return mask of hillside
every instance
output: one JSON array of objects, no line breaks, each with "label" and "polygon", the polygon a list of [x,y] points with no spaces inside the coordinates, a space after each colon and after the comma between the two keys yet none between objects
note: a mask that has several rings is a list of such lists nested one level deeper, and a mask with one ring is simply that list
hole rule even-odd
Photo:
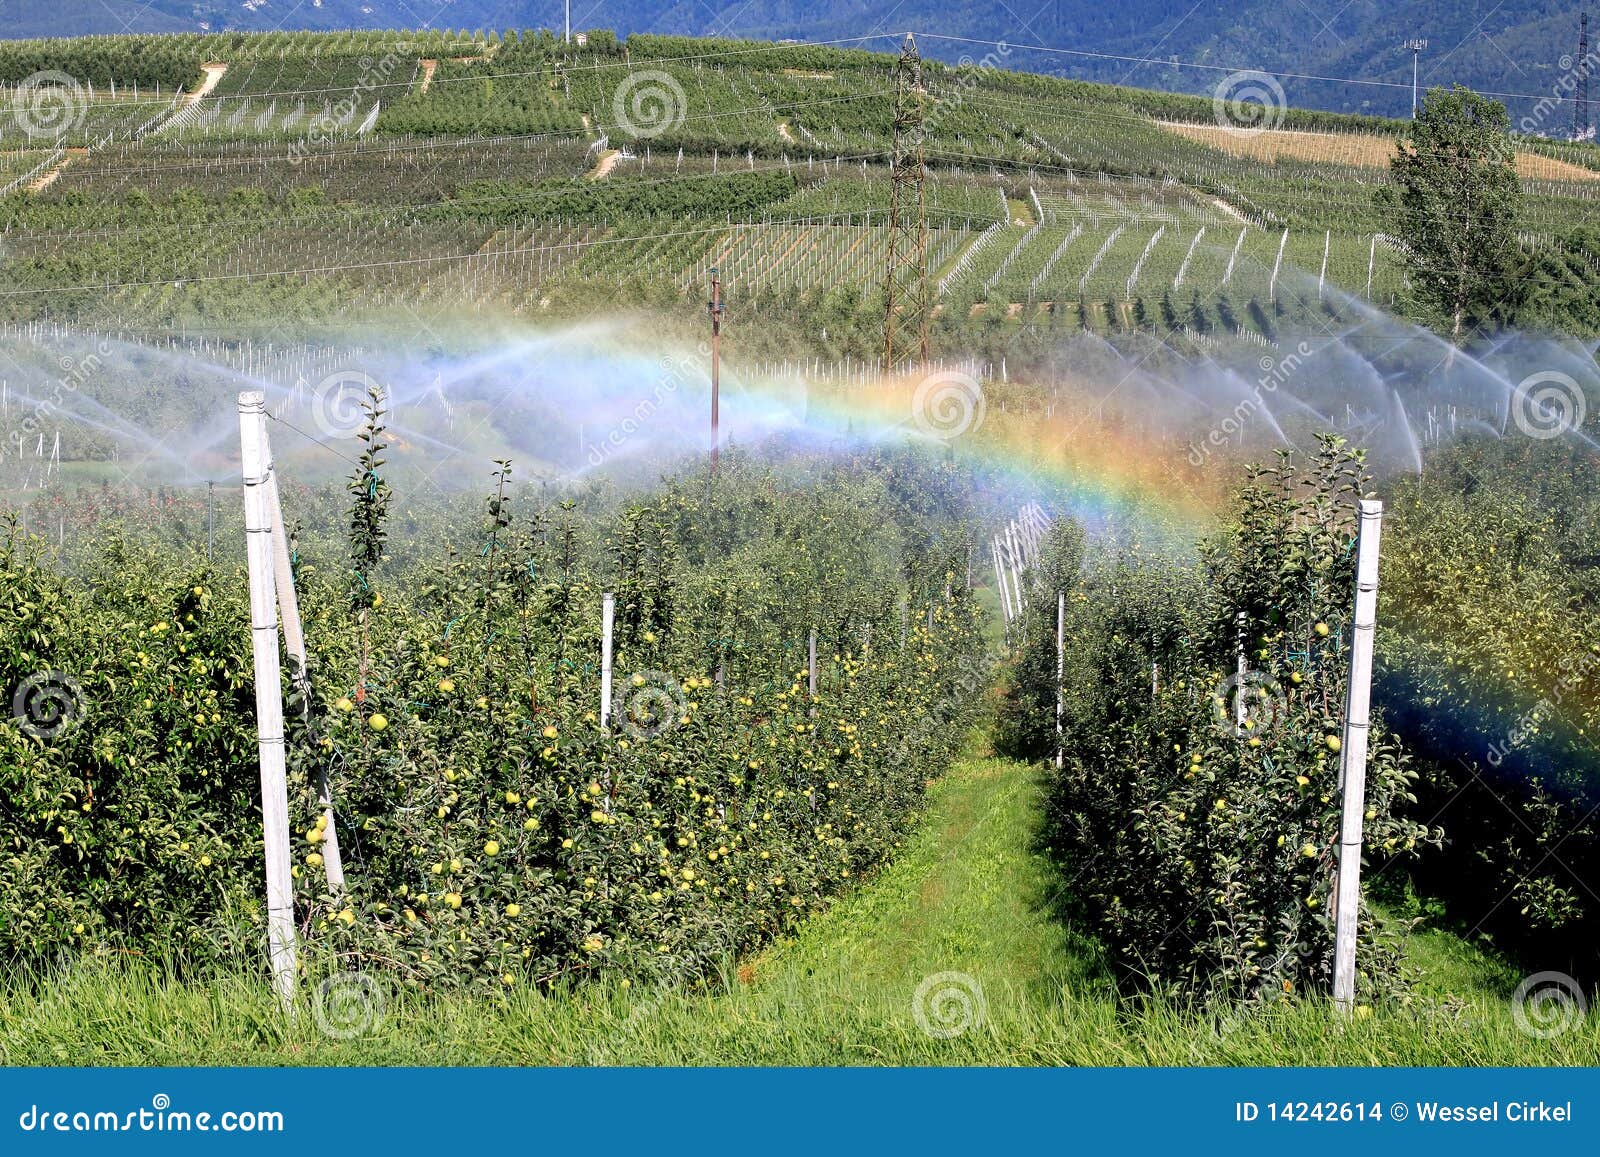
[{"label": "hillside", "polygon": [[[733,300],[810,316],[827,300],[855,323],[767,336],[760,356],[870,358],[877,352],[871,311],[886,252],[893,56],[854,50],[595,33],[582,49],[538,35],[372,32],[21,42],[0,50],[0,80],[20,85],[42,67],[80,77],[79,88],[46,90],[61,115],[0,133],[0,220],[7,230],[0,317],[241,335],[286,325],[337,326],[376,320],[417,303],[503,315],[588,313],[596,306],[695,299],[717,265]],[[1218,126],[1211,100],[929,63],[930,260],[943,348],[1013,347],[1012,358],[1061,330],[1235,335],[1269,343],[1279,329],[1342,308],[1334,291],[1404,314],[1410,309],[1402,258],[1374,201],[1397,124],[1286,109],[1280,130],[1258,135]],[[1529,270],[1520,320],[1590,332],[1596,262],[1592,226],[1600,154],[1593,147],[1527,144],[1520,159],[1528,197],[1521,227]]]},{"label": "hillside", "polygon": [[[1565,0],[1525,0],[1512,6],[1480,0],[1452,5],[1429,0],[1350,4],[1331,14],[1261,1],[1182,8],[1146,0],[1109,7],[1080,0],[1062,0],[1025,9],[990,0],[954,7],[939,0],[909,0],[888,13],[852,0],[804,4],[786,0],[750,5],[725,0],[693,5],[677,0],[605,0],[573,11],[578,26],[697,36],[748,36],[819,41],[917,32],[1007,42],[1014,50],[1008,66],[1070,77],[1206,94],[1232,69],[1253,69],[1372,82],[1357,84],[1284,78],[1285,90],[1294,105],[1395,116],[1409,111],[1410,58],[1398,46],[1419,34],[1431,40],[1423,62],[1422,82],[1525,95],[1511,104],[1514,117],[1534,116],[1538,99],[1552,94],[1576,45],[1576,5]],[[450,0],[421,7],[396,0],[266,0],[245,4],[180,0],[71,0],[59,5],[27,0],[0,19],[0,37],[136,32],[429,27],[462,28],[561,27],[565,9],[553,0]],[[984,55],[983,46],[927,40],[928,55],[950,60]],[[1570,104],[1556,117],[1537,116],[1537,126],[1557,136],[1570,126]],[[1183,62],[1164,66],[1074,53]]]}]

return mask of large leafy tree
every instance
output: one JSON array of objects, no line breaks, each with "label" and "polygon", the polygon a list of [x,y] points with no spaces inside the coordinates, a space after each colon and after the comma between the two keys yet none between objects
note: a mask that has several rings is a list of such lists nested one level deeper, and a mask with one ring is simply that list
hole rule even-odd
[{"label": "large leafy tree", "polygon": [[1409,247],[1414,290],[1421,304],[1448,322],[1453,339],[1498,314],[1511,288],[1516,255],[1516,225],[1522,193],[1515,169],[1508,113],[1502,104],[1459,86],[1429,91],[1408,136],[1402,140],[1390,165],[1394,183],[1380,192],[1380,204],[1397,212],[1397,231]]}]

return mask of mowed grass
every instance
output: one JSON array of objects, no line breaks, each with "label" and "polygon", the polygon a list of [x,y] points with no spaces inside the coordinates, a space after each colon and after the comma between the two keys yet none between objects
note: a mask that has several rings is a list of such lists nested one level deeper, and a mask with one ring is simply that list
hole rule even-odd
[{"label": "mowed grass", "polygon": [[1422,977],[1407,1003],[1377,1006],[1370,1018],[1341,1023],[1323,1000],[1285,1001],[1250,1016],[1181,1008],[1150,1000],[1119,1000],[1096,948],[1051,916],[1058,883],[1051,866],[1033,850],[1040,787],[1031,769],[975,748],[932,790],[920,830],[896,865],[759,957],[728,967],[702,991],[657,990],[603,983],[546,995],[518,992],[503,1003],[389,992],[375,1026],[347,1040],[322,1033],[308,1003],[288,1022],[261,981],[243,976],[179,984],[139,964],[79,966],[41,984],[14,977],[0,996],[0,1059],[9,1064],[283,1064],[1192,1065],[1461,1065],[1592,1064],[1600,1062],[1600,1035],[1589,1021],[1547,1040],[1519,1031],[1509,1005],[1516,974],[1444,932],[1413,932],[1406,941],[1407,958]]}]

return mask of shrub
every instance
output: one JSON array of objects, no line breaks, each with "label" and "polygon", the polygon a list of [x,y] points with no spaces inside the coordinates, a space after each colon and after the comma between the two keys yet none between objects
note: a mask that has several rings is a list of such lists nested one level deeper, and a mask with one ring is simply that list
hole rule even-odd
[{"label": "shrub", "polygon": [[[1203,545],[1198,563],[1188,567],[1132,555],[1094,571],[1068,590],[1065,759],[1052,777],[1045,834],[1082,909],[1128,976],[1160,988],[1254,999],[1330,984],[1334,923],[1330,908],[1339,827],[1338,754],[1346,679],[1346,643],[1353,582],[1353,502],[1363,481],[1359,457],[1330,437],[1302,469],[1292,457],[1253,472],[1226,530]],[[1413,771],[1380,722],[1372,729],[1365,836],[1376,866],[1441,836],[1395,813],[1412,795]],[[1055,607],[1034,606],[1013,703],[1017,712],[1038,717],[1040,700],[1054,695]],[[1393,980],[1394,955],[1372,947],[1374,927],[1363,918],[1362,984],[1371,987]],[[1038,729],[1013,728],[1029,755],[1043,754]],[[1241,681],[1235,672],[1241,644],[1248,673]],[[1246,725],[1236,726],[1241,697]]]},{"label": "shrub", "polygon": [[[404,556],[392,557],[381,429],[372,429],[350,490],[348,561],[297,538],[297,580],[311,651],[309,699],[286,677],[297,915],[310,960],[387,970],[414,984],[502,987],[614,969],[685,979],[787,927],[887,861],[964,730],[983,669],[977,607],[954,575],[967,547],[950,465],[903,458],[806,465],[784,478],[730,452],[714,478],[693,472],[610,514],[584,515],[570,502],[538,510],[501,462],[484,517],[466,526],[410,508]],[[59,671],[75,706],[69,726],[28,728],[28,712],[0,723],[8,868],[0,893],[0,954],[29,962],[115,950],[165,957],[186,969],[225,959],[260,960],[262,858],[245,585],[237,566],[212,574],[198,553],[159,554],[113,532],[89,545],[92,574],[66,576],[12,526],[0,541],[0,675],[8,689]],[[616,593],[616,689],[608,728],[599,719],[601,592]],[[323,863],[330,850],[313,784],[329,780],[347,887],[330,895]],[[813,628],[819,638],[817,695],[807,691],[806,642]]]}]

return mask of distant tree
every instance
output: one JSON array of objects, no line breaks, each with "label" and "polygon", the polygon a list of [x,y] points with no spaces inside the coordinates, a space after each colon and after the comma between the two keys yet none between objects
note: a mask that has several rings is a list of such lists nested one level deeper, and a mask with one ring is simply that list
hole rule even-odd
[{"label": "distant tree", "polygon": [[1164,289],[1160,304],[1160,314],[1163,326],[1169,330],[1176,330],[1180,324],[1177,312],[1169,290]]},{"label": "distant tree", "polygon": [[1270,340],[1275,338],[1274,326],[1257,298],[1252,297],[1247,306],[1247,313],[1258,331]]},{"label": "distant tree", "polygon": [[1392,185],[1379,190],[1379,205],[1397,212],[1398,233],[1408,245],[1413,287],[1422,304],[1448,322],[1452,338],[1459,340],[1468,329],[1492,317],[1506,299],[1516,258],[1516,227],[1522,194],[1515,168],[1509,116],[1503,104],[1456,85],[1453,89],[1431,88],[1391,163]]},{"label": "distant tree", "polygon": [[1241,329],[1230,298],[1224,293],[1219,295],[1216,305],[1219,319],[1224,330],[1230,333],[1236,333]]}]

